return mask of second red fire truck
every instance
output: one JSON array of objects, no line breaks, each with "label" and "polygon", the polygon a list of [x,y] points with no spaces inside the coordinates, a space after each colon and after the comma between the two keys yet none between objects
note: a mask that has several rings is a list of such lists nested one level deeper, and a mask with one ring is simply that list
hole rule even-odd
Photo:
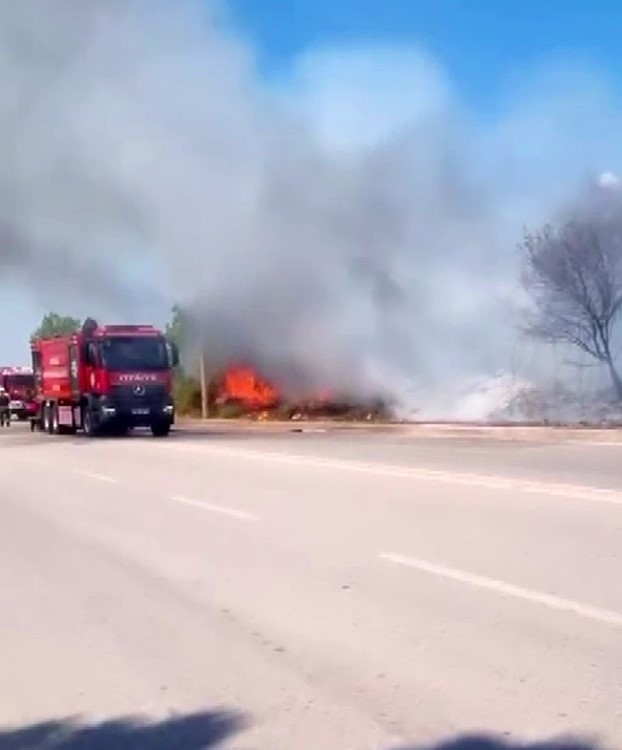
[{"label": "second red fire truck", "polygon": [[10,399],[10,409],[11,417],[23,421],[34,416],[37,410],[37,404],[35,398],[35,383],[33,369],[26,367],[2,367],[0,370],[0,387],[4,388]]}]

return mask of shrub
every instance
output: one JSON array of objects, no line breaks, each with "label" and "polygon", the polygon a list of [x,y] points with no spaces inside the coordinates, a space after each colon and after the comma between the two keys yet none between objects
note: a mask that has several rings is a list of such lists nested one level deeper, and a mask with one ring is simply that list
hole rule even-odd
[{"label": "shrub", "polygon": [[240,401],[231,400],[218,406],[215,416],[225,419],[237,419],[249,415],[249,409],[247,405]]},{"label": "shrub", "polygon": [[201,391],[199,382],[194,378],[185,375],[181,373],[176,373],[174,378],[173,387],[173,394],[177,412],[182,415],[191,416],[201,415]]}]

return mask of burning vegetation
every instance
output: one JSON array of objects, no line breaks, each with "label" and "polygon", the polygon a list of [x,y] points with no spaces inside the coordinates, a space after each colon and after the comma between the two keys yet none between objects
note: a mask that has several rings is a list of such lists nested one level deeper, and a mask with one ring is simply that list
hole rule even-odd
[{"label": "burning vegetation", "polygon": [[379,399],[363,402],[325,390],[293,400],[286,397],[276,385],[265,378],[251,366],[237,364],[228,367],[222,375],[214,379],[210,386],[211,411],[218,416],[240,417],[244,416],[259,420],[284,419],[295,421],[314,419],[346,419],[354,421],[385,421],[390,419],[390,411],[387,405]]},{"label": "burning vegetation", "polygon": [[228,368],[225,372],[218,390],[217,403],[223,404],[237,402],[251,410],[271,408],[275,407],[280,401],[279,393],[276,388],[261,377],[255,370],[247,366],[236,365]]}]

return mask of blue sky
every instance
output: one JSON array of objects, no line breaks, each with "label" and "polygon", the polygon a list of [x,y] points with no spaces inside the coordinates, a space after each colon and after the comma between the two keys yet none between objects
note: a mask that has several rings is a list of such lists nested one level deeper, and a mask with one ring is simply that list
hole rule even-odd
[{"label": "blue sky", "polygon": [[234,22],[254,44],[264,71],[269,75],[278,75],[297,56],[309,48],[355,43],[412,43],[421,45],[444,66],[461,98],[480,108],[494,107],[508,83],[532,69],[560,60],[570,60],[605,70],[618,84],[622,83],[622,55],[620,43],[622,24],[622,3],[611,0],[409,0],[228,0],[228,6]]}]

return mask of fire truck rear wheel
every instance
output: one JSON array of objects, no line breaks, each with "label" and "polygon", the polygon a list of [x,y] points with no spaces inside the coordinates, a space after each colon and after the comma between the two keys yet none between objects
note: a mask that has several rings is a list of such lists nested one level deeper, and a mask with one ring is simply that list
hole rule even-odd
[{"label": "fire truck rear wheel", "polygon": [[59,412],[58,405],[54,403],[50,405],[50,411],[49,428],[50,434],[57,435],[60,433],[59,416]]},{"label": "fire truck rear wheel", "polygon": [[52,403],[46,403],[43,408],[43,431],[49,434],[52,434]]},{"label": "fire truck rear wheel", "polygon": [[92,412],[86,404],[83,408],[82,422],[84,434],[87,436],[92,437],[97,434],[97,428],[96,428]]}]

